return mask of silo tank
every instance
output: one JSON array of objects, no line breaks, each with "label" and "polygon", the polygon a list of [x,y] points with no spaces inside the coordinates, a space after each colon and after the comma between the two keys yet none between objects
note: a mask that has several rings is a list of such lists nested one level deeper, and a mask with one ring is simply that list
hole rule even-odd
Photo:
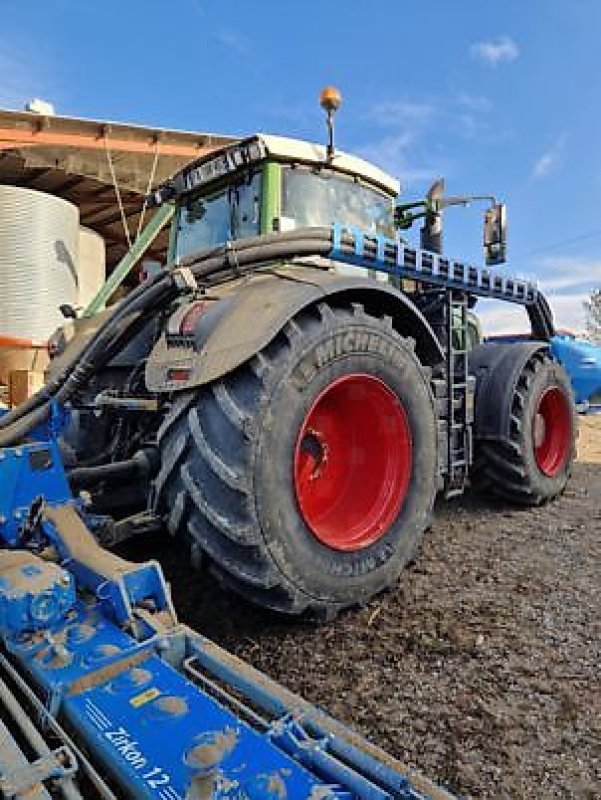
[{"label": "silo tank", "polygon": [[0,334],[42,343],[64,321],[58,307],[63,304],[76,305],[78,278],[77,274],[78,254],[79,214],[77,207],[61,198],[21,187],[0,185]]},{"label": "silo tank", "polygon": [[87,307],[105,281],[106,275],[106,247],[103,237],[91,229],[81,226],[79,230],[78,261],[77,273],[78,277],[77,298],[76,307],[82,310]]}]

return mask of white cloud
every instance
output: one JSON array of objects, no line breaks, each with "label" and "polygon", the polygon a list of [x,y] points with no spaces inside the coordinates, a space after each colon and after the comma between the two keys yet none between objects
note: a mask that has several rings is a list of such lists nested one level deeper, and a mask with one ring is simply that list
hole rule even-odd
[{"label": "white cloud", "polygon": [[588,298],[589,294],[584,293],[580,294],[571,294],[559,296],[553,296],[548,298],[554,314],[556,329],[566,329],[576,333],[584,333],[586,327],[585,320],[585,315],[583,303]]},{"label": "white cloud", "polygon": [[519,47],[513,39],[505,36],[494,40],[482,41],[474,43],[470,48],[470,52],[472,56],[482,61],[488,65],[494,67],[503,62],[511,62],[517,59],[520,53]]},{"label": "white cloud", "polygon": [[185,0],[185,4],[187,5],[191,12],[199,16],[205,16],[205,9],[202,0]]},{"label": "white cloud", "polygon": [[[485,335],[524,333],[530,331],[530,325],[525,309],[510,303],[480,303],[476,306],[475,311],[482,323]],[[589,297],[586,293],[577,293],[558,296],[546,296],[553,312],[555,325],[558,330],[566,329],[578,334],[585,331],[585,317],[582,303]]]},{"label": "white cloud", "polygon": [[239,55],[248,55],[251,49],[251,40],[244,35],[234,31],[222,31],[216,34],[216,39],[224,46],[234,51]]},{"label": "white cloud", "polygon": [[566,135],[562,134],[555,141],[535,162],[532,169],[532,176],[536,179],[541,179],[547,177],[558,169],[561,165],[563,153],[567,139]]},{"label": "white cloud", "polygon": [[[598,283],[601,275],[601,259],[588,259],[583,257],[553,256],[538,259],[529,265],[532,272],[527,277],[531,280],[536,280],[539,288],[548,300],[553,312],[556,328],[581,333],[585,330],[585,318],[583,304]],[[509,304],[482,300],[475,309],[483,322],[485,334],[525,332],[528,328],[528,321],[523,309]]]},{"label": "white cloud", "polygon": [[468,92],[462,91],[457,95],[457,103],[469,111],[474,112],[486,113],[492,111],[493,105],[491,101],[488,97],[481,95],[474,95]]},{"label": "white cloud", "polygon": [[409,183],[421,180],[430,180],[442,174],[449,172],[449,164],[440,159],[432,159],[430,155],[427,161],[423,161],[414,151],[415,135],[408,131],[401,131],[365,145],[357,150],[359,155],[390,173],[399,177],[403,188]]},{"label": "white cloud", "polygon": [[368,114],[369,118],[382,127],[408,126],[418,124],[420,125],[432,119],[438,112],[437,106],[432,102],[416,102],[404,100],[378,102],[371,108]]},{"label": "white cloud", "polygon": [[536,265],[540,288],[547,298],[554,313],[556,328],[566,328],[575,332],[583,332],[585,328],[585,317],[583,304],[598,283],[601,272],[601,259],[563,256],[541,258]]},{"label": "white cloud", "polygon": [[465,139],[471,139],[485,131],[488,124],[486,117],[492,108],[491,102],[485,97],[462,92],[448,96],[435,96],[411,98],[404,97],[376,102],[366,113],[366,119],[384,130],[382,135],[358,148],[359,154],[390,172],[400,177],[404,189],[408,183],[436,178],[453,171],[452,161],[435,146],[422,147],[424,139],[430,139],[443,129]]},{"label": "white cloud", "polygon": [[583,304],[599,281],[601,274],[601,259],[578,256],[546,256],[535,261],[536,272],[539,277],[539,286],[549,301],[555,317],[556,328],[564,328],[581,333],[585,328],[585,318]]},{"label": "white cloud", "polygon": [[377,102],[367,111],[366,118],[379,127],[385,129],[385,134],[361,146],[358,151],[361,156],[400,178],[404,186],[411,182],[432,178],[441,172],[429,155],[426,162],[418,155],[419,141],[427,132],[435,120],[439,118],[441,110],[436,101],[428,99],[417,99],[398,98],[396,99]]},{"label": "white cloud", "polygon": [[529,329],[529,322],[525,308],[507,303],[483,300],[478,302],[474,310],[481,322],[485,336],[502,334],[519,333],[526,333]]},{"label": "white cloud", "polygon": [[581,257],[557,256],[547,256],[536,260],[536,268],[540,284],[545,292],[568,293],[576,287],[588,289],[599,283],[601,276],[601,259],[589,259]]}]

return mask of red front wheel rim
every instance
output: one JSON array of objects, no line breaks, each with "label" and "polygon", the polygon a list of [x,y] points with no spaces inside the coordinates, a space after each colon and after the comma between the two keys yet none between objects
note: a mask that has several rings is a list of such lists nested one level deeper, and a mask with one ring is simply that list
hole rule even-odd
[{"label": "red front wheel rim", "polygon": [[314,536],[323,544],[335,550],[354,551],[367,547],[385,535],[401,510],[408,490],[412,467],[412,441],[407,413],[397,395],[380,379],[366,374],[349,374],[332,381],[315,399],[302,424],[297,438],[294,460],[294,482],[297,501],[303,519]]},{"label": "red front wheel rim", "polygon": [[535,457],[538,466],[542,473],[549,477],[554,477],[560,473],[568,461],[572,447],[572,416],[570,403],[563,390],[558,387],[552,387],[545,390],[539,399],[535,414],[533,434]]}]

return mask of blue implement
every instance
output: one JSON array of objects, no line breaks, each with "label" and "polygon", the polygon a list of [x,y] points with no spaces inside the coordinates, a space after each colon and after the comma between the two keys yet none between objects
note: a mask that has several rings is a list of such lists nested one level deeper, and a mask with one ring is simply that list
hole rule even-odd
[{"label": "blue implement", "polygon": [[574,391],[576,404],[584,406],[601,407],[601,346],[570,334],[557,333],[551,340],[551,350],[559,362],[563,364],[571,380]]},{"label": "blue implement", "polygon": [[[205,638],[177,622],[167,586],[158,563],[132,564],[101,548],[85,525],[85,507],[71,497],[55,440],[3,450],[0,462],[0,500],[7,513],[0,523],[0,646],[0,673],[8,674],[30,708],[37,709],[40,731],[58,733],[62,746],[39,761],[26,786],[38,786],[40,798],[53,780],[73,779],[73,772],[87,763],[82,779],[102,790],[83,795],[71,787],[64,797],[142,798],[146,800],[401,800],[450,799],[448,793],[402,765],[336,721]],[[15,739],[7,734],[0,742],[0,766],[14,755]],[[25,774],[21,771],[0,776],[0,788],[11,786]]]}]

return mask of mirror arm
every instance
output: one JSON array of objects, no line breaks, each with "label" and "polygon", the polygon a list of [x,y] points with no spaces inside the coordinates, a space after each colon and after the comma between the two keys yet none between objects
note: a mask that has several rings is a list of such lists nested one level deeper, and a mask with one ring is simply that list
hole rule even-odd
[{"label": "mirror arm", "polygon": [[[408,230],[416,220],[426,217],[430,213],[427,209],[416,213],[407,213],[405,209],[407,207],[397,207],[395,210],[395,227],[402,230]],[[413,208],[425,205],[422,203],[410,204]]]},{"label": "mirror arm", "polygon": [[[418,220],[424,218],[438,215],[437,202],[426,198],[426,199],[409,203],[397,205],[395,208],[395,226],[403,230],[410,228],[413,223]],[[418,212],[406,213],[418,208],[424,209]]]},{"label": "mirror arm", "polygon": [[[486,213],[486,217],[500,209],[504,221],[504,205],[499,204],[496,197],[492,195],[480,195],[444,196],[436,195],[432,190],[424,200],[404,204],[400,204],[395,207],[394,221],[396,229],[407,230],[419,219],[424,219],[424,224],[421,230],[421,244],[422,248],[436,252],[440,252],[442,248],[442,213],[446,208],[454,206],[467,206],[473,202],[485,202],[489,204]],[[485,259],[488,266],[503,263],[506,259],[506,238],[504,230],[505,224],[502,220],[499,240],[488,240],[486,230],[484,239]]]},{"label": "mirror arm", "polygon": [[[492,195],[466,195],[464,196],[450,196],[436,200],[426,199],[409,203],[400,204],[395,207],[395,223],[397,228],[404,229],[408,229],[417,220],[432,214],[438,214],[447,207],[456,206],[466,206],[475,201],[488,201],[493,207],[497,202],[496,198]],[[406,213],[421,207],[424,210],[416,213]]]},{"label": "mirror arm", "polygon": [[464,206],[468,206],[471,202],[482,201],[487,201],[492,206],[496,205],[497,201],[495,197],[491,195],[466,195],[462,196],[452,196],[441,198],[436,204],[439,210],[451,206],[455,206],[459,205]]}]

